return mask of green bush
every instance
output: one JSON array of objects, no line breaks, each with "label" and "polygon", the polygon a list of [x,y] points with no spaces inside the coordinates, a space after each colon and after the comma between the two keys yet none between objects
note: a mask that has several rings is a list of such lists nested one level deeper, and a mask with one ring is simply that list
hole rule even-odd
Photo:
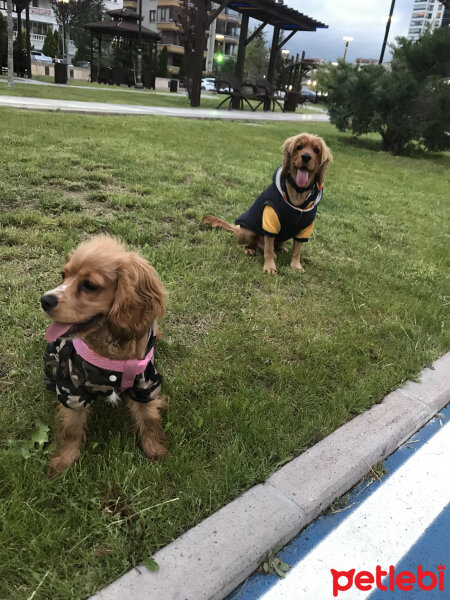
[{"label": "green bush", "polygon": [[404,38],[398,39],[398,46],[394,48],[391,70],[378,65],[365,67],[348,64],[342,61],[333,69],[325,68],[320,75],[320,86],[328,92],[330,120],[342,131],[351,130],[355,136],[370,132],[377,132],[381,134],[385,148],[397,154],[405,153],[417,144],[431,151],[450,149],[450,86],[444,81],[450,74],[450,29],[438,29],[427,33],[416,44]]},{"label": "green bush", "polygon": [[167,77],[168,75],[168,51],[166,46],[164,46],[160,52],[158,56],[158,63],[157,76],[162,77]]}]

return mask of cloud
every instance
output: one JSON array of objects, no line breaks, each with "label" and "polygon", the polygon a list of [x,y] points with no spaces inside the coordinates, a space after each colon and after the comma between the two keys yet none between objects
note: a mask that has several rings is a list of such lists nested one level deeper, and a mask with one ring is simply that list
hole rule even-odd
[{"label": "cloud", "polygon": [[[392,0],[366,0],[362,2],[357,0],[323,0],[319,2],[315,0],[286,0],[286,4],[290,7],[328,25],[328,29],[319,29],[315,32],[298,32],[285,47],[290,50],[292,56],[305,50],[307,57],[317,57],[331,61],[343,56],[345,43],[341,37],[350,36],[355,39],[348,45],[347,60],[352,61],[358,58],[379,58],[384,37],[387,19]],[[414,0],[397,0],[389,35],[388,44],[394,43],[397,36],[406,36]],[[386,48],[385,60],[389,60],[390,56],[389,48]],[[270,32],[267,39],[271,39]]]}]

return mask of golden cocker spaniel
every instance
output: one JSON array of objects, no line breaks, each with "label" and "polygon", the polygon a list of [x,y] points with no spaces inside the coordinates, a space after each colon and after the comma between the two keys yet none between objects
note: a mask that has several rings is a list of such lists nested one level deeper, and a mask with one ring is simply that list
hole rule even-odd
[{"label": "golden cocker spaniel", "polygon": [[53,476],[61,473],[78,458],[85,438],[85,429],[92,402],[99,396],[112,404],[124,397],[139,435],[144,454],[150,459],[162,457],[167,453],[160,421],[160,412],[166,405],[166,398],[161,392],[161,377],[154,365],[154,346],[158,333],[157,319],[164,316],[166,293],[153,267],[136,253],[126,251],[118,241],[105,235],[100,235],[88,241],[81,243],[69,256],[62,270],[63,283],[42,295],[41,304],[44,311],[53,321],[45,333],[48,344],[44,357],[46,387],[56,392],[59,403],[58,411],[59,423],[57,434],[58,449],[49,462],[48,475]]},{"label": "golden cocker spaniel", "polygon": [[234,226],[212,215],[205,215],[201,221],[215,227],[221,227],[236,234],[239,246],[243,246],[245,253],[253,255],[258,249],[264,252],[264,272],[276,275],[275,250],[282,251],[284,242],[293,237],[294,242],[291,263],[291,267],[301,272],[305,271],[300,263],[300,256],[303,243],[308,241],[312,233],[318,204],[322,198],[324,181],[328,165],[333,160],[331,151],[321,137],[303,133],[289,138],[284,142],[282,150],[282,165],[275,171],[272,184],[262,192],[250,208],[237,218]]}]

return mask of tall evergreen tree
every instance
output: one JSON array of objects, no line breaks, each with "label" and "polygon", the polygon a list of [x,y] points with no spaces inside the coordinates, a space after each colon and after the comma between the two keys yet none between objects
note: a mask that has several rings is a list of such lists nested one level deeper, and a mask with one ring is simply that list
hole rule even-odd
[{"label": "tall evergreen tree", "polygon": [[264,77],[267,73],[269,61],[269,52],[266,43],[265,35],[263,31],[260,31],[247,47],[244,66],[244,78],[246,81],[253,82]]},{"label": "tall evergreen tree", "polygon": [[157,76],[160,77],[167,77],[168,73],[168,51],[166,46],[164,46],[161,50],[158,56],[158,65]]},{"label": "tall evergreen tree", "polygon": [[55,47],[53,32],[51,28],[48,28],[47,31],[43,46],[42,51],[45,55],[50,57],[55,58],[57,53],[56,50],[56,45]]}]

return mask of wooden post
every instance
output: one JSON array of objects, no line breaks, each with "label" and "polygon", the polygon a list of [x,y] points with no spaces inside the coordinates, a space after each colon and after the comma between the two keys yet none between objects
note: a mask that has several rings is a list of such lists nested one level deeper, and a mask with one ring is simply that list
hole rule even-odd
[{"label": "wooden post", "polygon": [[[94,56],[93,39],[94,41],[93,33],[92,28],[90,31],[90,78],[92,83],[94,81]],[[97,72],[97,76],[95,79],[96,81],[98,78],[98,74]]]},{"label": "wooden post", "polygon": [[12,88],[14,85],[14,72],[13,49],[13,44],[14,34],[13,30],[12,5],[12,0],[7,0],[7,21],[8,43],[8,88]]},{"label": "wooden post", "polygon": [[27,2],[25,7],[26,13],[26,39],[27,71],[27,75],[30,80],[32,78],[31,69],[31,52],[30,33],[30,29],[29,6],[29,2]]},{"label": "wooden post", "polygon": [[[241,84],[243,79],[245,56],[247,36],[248,32],[249,15],[245,12],[242,17],[239,41],[237,57],[235,69],[235,75]],[[232,109],[240,109],[240,99],[233,96],[232,101]]]},{"label": "wooden post", "polygon": [[197,9],[195,19],[195,44],[193,60],[192,82],[191,101],[191,106],[196,107],[200,106],[201,90],[201,82],[203,67],[204,53],[206,45],[206,37],[205,33],[207,19],[206,4],[206,0],[198,0],[196,3]]},{"label": "wooden post", "polygon": [[272,44],[270,53],[270,57],[269,62],[267,74],[267,80],[271,83],[273,83],[273,77],[274,75],[276,58],[278,51],[280,32],[280,27],[275,25],[273,32]]}]

